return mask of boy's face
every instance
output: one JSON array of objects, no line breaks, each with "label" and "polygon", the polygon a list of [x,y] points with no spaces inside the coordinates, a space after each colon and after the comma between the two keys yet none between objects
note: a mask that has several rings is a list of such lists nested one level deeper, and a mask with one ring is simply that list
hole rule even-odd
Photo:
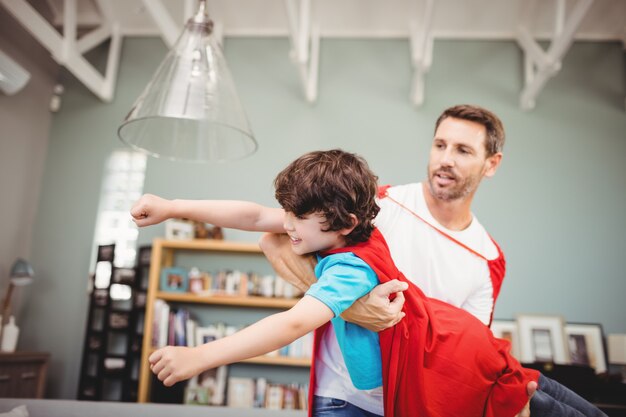
[{"label": "boy's face", "polygon": [[337,231],[325,231],[326,217],[319,213],[312,213],[301,216],[297,216],[291,212],[285,212],[284,228],[290,238],[292,248],[295,253],[300,255],[339,248],[345,246],[345,234],[343,230]]}]

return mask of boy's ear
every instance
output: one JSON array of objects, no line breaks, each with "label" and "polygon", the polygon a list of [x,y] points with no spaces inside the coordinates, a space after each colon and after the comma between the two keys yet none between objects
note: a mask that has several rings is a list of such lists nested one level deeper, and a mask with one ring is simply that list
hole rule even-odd
[{"label": "boy's ear", "polygon": [[340,231],[341,235],[345,236],[351,233],[355,227],[359,224],[357,217],[352,212],[349,216],[351,221],[351,226],[345,228]]}]

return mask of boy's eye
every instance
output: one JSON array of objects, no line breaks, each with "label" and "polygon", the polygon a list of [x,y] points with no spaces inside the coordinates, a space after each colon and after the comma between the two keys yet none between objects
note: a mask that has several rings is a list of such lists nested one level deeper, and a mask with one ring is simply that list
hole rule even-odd
[{"label": "boy's eye", "polygon": [[303,215],[295,215],[296,218],[302,220],[306,219],[305,218],[305,216]]}]

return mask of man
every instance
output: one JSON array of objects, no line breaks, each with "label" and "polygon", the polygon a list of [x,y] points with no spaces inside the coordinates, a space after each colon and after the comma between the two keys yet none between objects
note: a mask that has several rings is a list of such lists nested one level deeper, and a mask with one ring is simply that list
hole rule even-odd
[{"label": "man", "polygon": [[[504,255],[472,213],[471,204],[482,179],[492,177],[501,163],[504,140],[504,129],[498,117],[490,111],[476,106],[458,105],[445,110],[437,120],[427,170],[426,182],[381,188],[379,203],[381,210],[375,222],[387,241],[393,258],[399,269],[429,296],[440,299],[470,312],[488,326],[491,321],[495,303],[504,277],[505,267]],[[397,323],[405,315],[401,311],[403,300],[401,291],[405,289],[401,283],[392,281],[377,287],[369,294],[356,303],[342,316],[346,319],[376,332]],[[283,235],[265,235],[260,244],[269,259],[282,277],[304,289],[314,281],[310,261],[295,257],[290,249],[284,246],[290,243]],[[345,367],[333,332],[326,332],[324,339],[329,356],[317,361],[318,387],[328,387],[316,395],[338,398],[338,393],[344,392],[345,401],[358,403],[349,384],[338,384],[338,381],[348,381]],[[527,393],[532,396],[537,385],[530,382]],[[530,416],[528,403],[518,416]],[[396,292],[396,298],[390,302],[389,296]]]}]

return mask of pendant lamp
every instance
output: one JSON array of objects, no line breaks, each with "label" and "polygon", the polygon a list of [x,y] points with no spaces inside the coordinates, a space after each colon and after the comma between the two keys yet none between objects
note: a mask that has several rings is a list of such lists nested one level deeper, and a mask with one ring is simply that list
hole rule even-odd
[{"label": "pendant lamp", "polygon": [[206,13],[206,1],[201,0],[196,14],[186,24],[182,33],[143,92],[136,101],[118,130],[118,135],[123,142],[152,156],[188,162],[206,162],[236,160],[256,152],[257,143],[253,135],[222,52],[213,34],[213,23]]}]

